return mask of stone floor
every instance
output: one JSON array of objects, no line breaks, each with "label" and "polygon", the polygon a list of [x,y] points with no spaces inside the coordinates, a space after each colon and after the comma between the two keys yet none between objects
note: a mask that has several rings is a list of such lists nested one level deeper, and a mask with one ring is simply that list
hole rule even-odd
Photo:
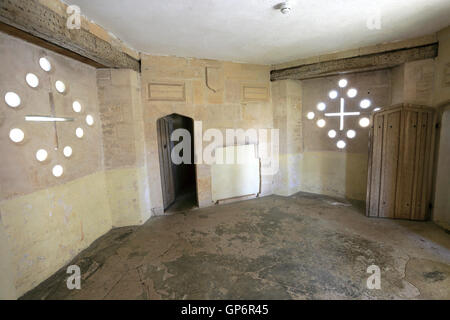
[{"label": "stone floor", "polygon": [[[322,196],[307,194],[298,194],[290,197],[273,196],[225,205],[176,213],[168,216],[152,218],[144,226],[115,229],[96,241],[70,263],[80,265],[82,272],[82,289],[70,291],[66,288],[66,269],[61,270],[22,298],[29,299],[434,299],[439,298],[450,299],[450,235],[430,222],[417,222],[366,218],[361,206]],[[365,286],[369,274],[365,271],[372,263],[381,267],[381,290],[370,290]]]}]

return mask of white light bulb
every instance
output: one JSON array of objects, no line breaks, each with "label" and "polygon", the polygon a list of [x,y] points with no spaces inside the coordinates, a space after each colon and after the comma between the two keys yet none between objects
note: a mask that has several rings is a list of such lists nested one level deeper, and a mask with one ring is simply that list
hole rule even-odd
[{"label": "white light bulb", "polygon": [[307,114],[307,118],[310,120],[314,119],[315,115],[314,112],[310,112]]}]

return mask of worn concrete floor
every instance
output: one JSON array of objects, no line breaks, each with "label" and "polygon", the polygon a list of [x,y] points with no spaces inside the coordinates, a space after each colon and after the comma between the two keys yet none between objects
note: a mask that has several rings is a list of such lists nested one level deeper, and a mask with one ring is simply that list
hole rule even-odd
[{"label": "worn concrete floor", "polygon": [[[66,287],[66,269],[62,269],[49,279],[23,297],[27,299],[438,299],[450,299],[450,235],[430,222],[414,222],[368,218],[363,215],[362,207],[340,202],[329,197],[306,194],[299,194],[289,197],[273,196],[242,202],[183,212],[151,219],[144,226],[115,229],[99,239],[70,263],[80,265],[82,272],[82,289],[70,291]],[[365,270],[374,263],[381,268],[381,290],[369,290],[366,286],[368,275]]]}]

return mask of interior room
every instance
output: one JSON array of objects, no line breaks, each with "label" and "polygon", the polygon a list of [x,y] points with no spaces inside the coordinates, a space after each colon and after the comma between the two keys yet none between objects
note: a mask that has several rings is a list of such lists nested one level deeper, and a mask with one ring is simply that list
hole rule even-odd
[{"label": "interior room", "polygon": [[0,254],[0,300],[109,300],[113,299],[154,300],[281,300],[450,299],[450,2],[446,0],[350,0],[346,1],[260,0],[130,0],[1,0],[0,5]]}]

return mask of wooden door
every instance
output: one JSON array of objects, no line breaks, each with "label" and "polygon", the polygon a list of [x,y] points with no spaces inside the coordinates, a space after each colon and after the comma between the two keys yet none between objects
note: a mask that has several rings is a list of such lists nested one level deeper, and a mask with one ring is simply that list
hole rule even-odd
[{"label": "wooden door", "polygon": [[157,121],[158,139],[159,154],[160,166],[160,170],[162,190],[163,202],[164,209],[167,209],[175,200],[175,194],[174,181],[173,168],[171,158],[172,143],[170,140],[170,135],[173,129],[173,125],[170,119],[162,118]]}]

